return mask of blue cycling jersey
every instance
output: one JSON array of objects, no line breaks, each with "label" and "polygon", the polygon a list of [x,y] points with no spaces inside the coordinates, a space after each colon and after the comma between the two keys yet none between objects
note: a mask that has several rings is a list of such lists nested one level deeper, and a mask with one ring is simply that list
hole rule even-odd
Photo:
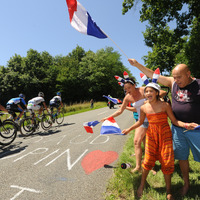
[{"label": "blue cycling jersey", "polygon": [[18,97],[10,99],[7,103],[7,105],[16,104],[16,105],[22,103],[25,105],[26,105],[26,103],[24,99],[20,97]]}]

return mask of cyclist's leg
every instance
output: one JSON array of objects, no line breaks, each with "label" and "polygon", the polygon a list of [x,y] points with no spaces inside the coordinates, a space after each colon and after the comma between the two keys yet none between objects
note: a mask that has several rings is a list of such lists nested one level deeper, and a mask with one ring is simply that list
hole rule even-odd
[{"label": "cyclist's leg", "polygon": [[50,113],[52,116],[53,117],[54,104],[55,103],[50,103],[49,105],[51,113],[50,111]]},{"label": "cyclist's leg", "polygon": [[17,117],[16,111],[17,113],[21,112],[21,109],[19,109],[18,105],[14,104],[12,106],[12,110],[14,113],[14,117],[15,115],[14,120],[16,121],[17,120],[18,121],[20,119],[18,115]]},{"label": "cyclist's leg", "polygon": [[32,105],[28,105],[27,108],[31,115],[32,119],[32,123],[34,123],[34,119],[36,116],[34,111],[38,109],[37,108],[35,105],[31,104]]},{"label": "cyclist's leg", "polygon": [[18,112],[20,112],[20,114],[19,114],[17,119],[20,119],[22,116],[24,112],[24,110],[22,110],[19,108],[18,107]]},{"label": "cyclist's leg", "polygon": [[17,112],[15,110],[15,106],[12,104],[7,104],[6,108],[11,116],[12,116],[13,120],[16,120],[17,118],[17,116],[15,112]]},{"label": "cyclist's leg", "polygon": [[17,115],[16,114],[13,110],[9,110],[9,114],[11,115],[13,120],[16,120],[17,119]]},{"label": "cyclist's leg", "polygon": [[[37,105],[37,110],[39,111],[38,114],[40,116],[43,110],[43,106]],[[39,108],[39,109],[38,110],[38,108]]]},{"label": "cyclist's leg", "polygon": [[10,111],[12,112],[12,116],[14,121],[17,120],[18,116],[17,118],[17,115],[14,110]]},{"label": "cyclist's leg", "polygon": [[57,103],[56,106],[58,112],[60,112],[61,107],[60,103]]},{"label": "cyclist's leg", "polygon": [[[52,103],[51,106],[52,110],[52,114],[55,118],[55,114],[57,113],[57,104],[56,103]],[[56,108],[56,111],[53,109]]]}]

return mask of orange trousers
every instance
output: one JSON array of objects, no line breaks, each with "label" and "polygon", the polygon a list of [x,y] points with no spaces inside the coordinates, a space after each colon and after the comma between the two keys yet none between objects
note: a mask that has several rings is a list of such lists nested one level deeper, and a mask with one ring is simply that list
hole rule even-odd
[{"label": "orange trousers", "polygon": [[144,160],[142,164],[142,167],[147,170],[151,170],[154,166],[156,161],[157,161],[158,159],[161,164],[161,169],[164,175],[165,174],[172,174],[174,170],[174,154],[173,150],[172,133],[167,120],[167,115],[165,112],[163,112],[152,114],[147,114],[147,118],[149,123],[149,126],[146,135],[145,155]]}]

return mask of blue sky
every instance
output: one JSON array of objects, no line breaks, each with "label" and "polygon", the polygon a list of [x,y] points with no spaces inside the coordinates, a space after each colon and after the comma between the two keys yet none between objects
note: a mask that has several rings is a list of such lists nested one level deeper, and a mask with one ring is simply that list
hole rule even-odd
[{"label": "blue sky", "polygon": [[[129,68],[141,87],[142,83],[139,76],[140,71],[131,66],[123,54],[110,39],[100,39],[82,34],[75,30],[70,24],[68,11],[66,1],[64,0],[8,0],[0,2],[0,25],[1,29],[0,46],[0,65],[6,66],[9,59],[16,54],[25,57],[29,49],[33,49],[39,52],[47,51],[53,56],[60,55],[64,56],[71,52],[78,45],[82,47],[85,51],[91,50],[95,52],[100,49],[110,46],[112,47],[121,54],[121,60],[125,66]],[[142,32],[144,32],[146,28],[146,24],[139,21],[139,10],[142,4],[139,4],[133,9],[129,11],[126,15],[122,15],[122,4],[123,0],[119,1],[113,0],[79,0],[97,24],[125,53],[128,57],[137,59],[140,63],[144,64],[142,57],[147,54],[150,49],[145,46]]]}]

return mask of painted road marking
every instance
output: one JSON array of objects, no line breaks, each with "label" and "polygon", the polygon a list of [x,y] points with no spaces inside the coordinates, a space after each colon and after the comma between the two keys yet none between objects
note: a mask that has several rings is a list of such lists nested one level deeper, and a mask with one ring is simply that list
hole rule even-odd
[{"label": "painted road marking", "polygon": [[41,193],[41,191],[38,191],[34,189],[22,187],[14,185],[9,186],[12,188],[16,188],[21,190],[16,194],[15,193],[14,197],[13,197],[9,200],[13,200],[16,199],[19,195],[20,197],[20,193],[21,194],[25,191],[36,193]]}]

